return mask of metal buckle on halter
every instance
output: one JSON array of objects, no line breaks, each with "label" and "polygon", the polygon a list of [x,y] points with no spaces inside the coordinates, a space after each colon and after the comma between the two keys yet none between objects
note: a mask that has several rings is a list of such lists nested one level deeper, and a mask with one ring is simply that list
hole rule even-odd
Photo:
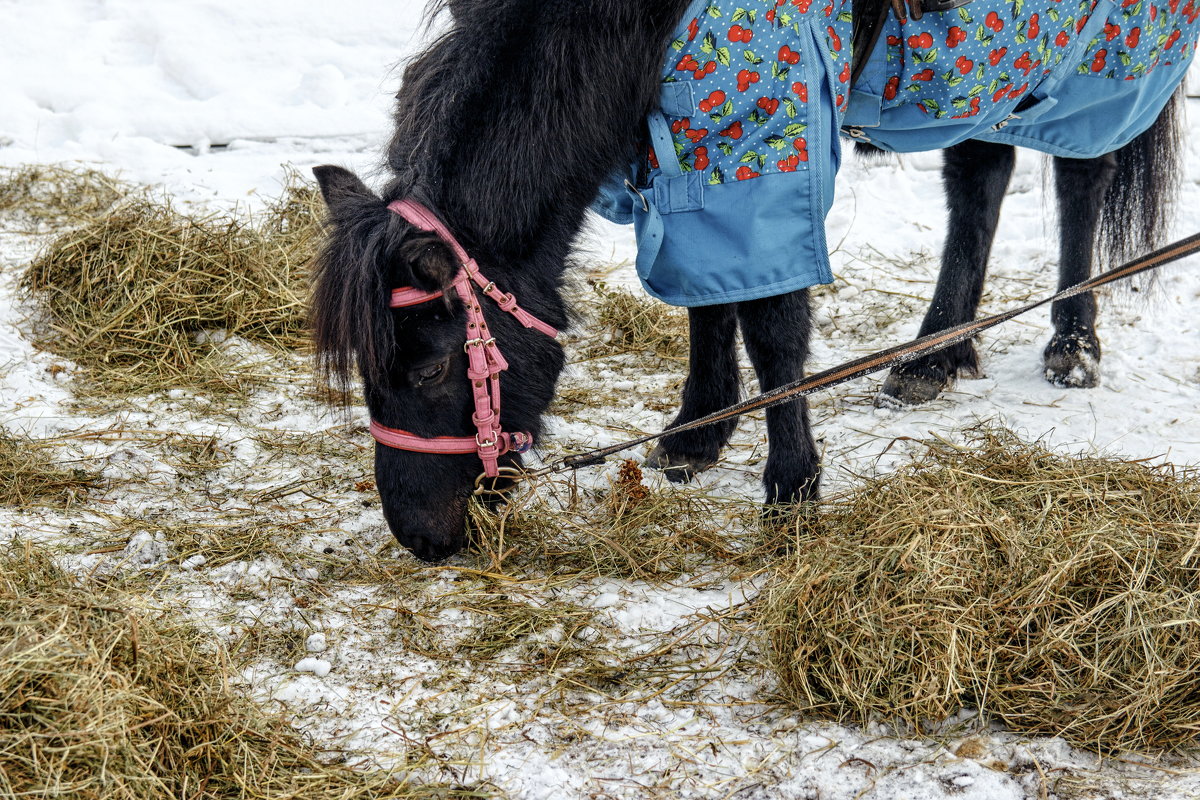
[{"label": "metal buckle on halter", "polygon": [[473,346],[484,346],[489,342],[481,338],[467,340],[464,344],[464,352],[469,353],[470,348]]},{"label": "metal buckle on halter", "polygon": [[482,449],[497,447],[497,441],[493,439],[481,441],[480,434],[476,432],[475,437],[477,448]]},{"label": "metal buckle on halter", "polygon": [[921,0],[921,4],[922,10],[926,13],[935,13],[953,10],[966,5],[973,0]]}]

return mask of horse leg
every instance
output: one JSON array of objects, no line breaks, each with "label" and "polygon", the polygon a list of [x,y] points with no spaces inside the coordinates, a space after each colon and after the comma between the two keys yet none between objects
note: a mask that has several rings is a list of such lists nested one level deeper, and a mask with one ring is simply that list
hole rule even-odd
[{"label": "horse leg", "polygon": [[[1115,155],[1108,154],[1094,159],[1053,158],[1060,219],[1060,263],[1059,288],[1063,289],[1090,277],[1097,227],[1105,198],[1117,168]],[[1089,292],[1053,303],[1051,313],[1054,333],[1043,354],[1044,374],[1049,382],[1061,387],[1088,388],[1098,385],[1101,350],[1095,331],[1097,304],[1093,293]]]},{"label": "horse leg", "polygon": [[[1012,146],[978,141],[968,141],[944,150],[943,179],[949,213],[948,233],[943,251],[942,264],[933,299],[920,329],[921,337],[974,319],[981,296],[988,258],[999,218],[1000,208],[1015,162],[1015,150]],[[876,406],[915,405],[933,400],[959,375],[978,375],[978,361],[973,342],[967,341],[892,369],[876,400]]]},{"label": "horse leg", "polygon": [[[689,308],[689,332],[690,338],[689,371],[683,391],[680,411],[669,427],[687,423],[733,404],[739,398],[740,384],[735,347],[736,319],[733,305],[727,304]],[[647,466],[665,471],[666,477],[675,482],[685,482],[716,463],[721,449],[728,441],[736,424],[736,419],[682,433],[665,435],[646,458]]]},{"label": "horse leg", "polygon": [[[760,390],[765,392],[802,378],[807,357],[811,324],[807,289],[778,296],[737,303],[737,313],[745,347],[757,375]],[[769,451],[763,478],[768,506],[786,505],[817,499],[819,486],[819,459],[810,426],[807,399],[798,399],[766,410]]]}]

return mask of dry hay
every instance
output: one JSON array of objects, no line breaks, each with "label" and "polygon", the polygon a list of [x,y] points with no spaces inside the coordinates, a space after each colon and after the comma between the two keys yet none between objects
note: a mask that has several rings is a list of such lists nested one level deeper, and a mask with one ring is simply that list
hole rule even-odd
[{"label": "dry hay", "polygon": [[53,442],[13,434],[0,427],[0,506],[22,507],[32,505],[71,505],[99,485],[100,475],[83,462],[64,462],[55,458]]},{"label": "dry hay", "polygon": [[36,344],[81,365],[92,382],[110,391],[144,393],[182,385],[237,390],[258,378],[244,361],[238,369],[221,341],[229,335],[278,351],[299,349],[307,344],[306,303],[307,270],[321,228],[319,192],[292,177],[283,196],[257,217],[248,220],[219,212],[195,217],[181,213],[168,201],[134,196],[106,214],[58,236],[28,268],[21,285],[43,313]]},{"label": "dry hay", "polygon": [[1075,744],[1096,748],[1168,748],[1195,740],[1200,724],[1200,475],[1146,463],[1059,455],[1006,433],[982,430],[963,449],[935,441],[914,465],[869,483],[829,507],[817,536],[801,537],[796,555],[781,566],[761,612],[770,656],[786,697],[800,708],[840,719],[895,718],[917,729],[969,705],[1019,731],[1061,735]]},{"label": "dry hay", "polygon": [[108,211],[121,200],[135,191],[132,187],[97,170],[84,167],[75,168],[58,165],[33,165],[16,168],[0,169],[0,216],[10,217],[22,223],[37,226],[63,225],[96,217]]},{"label": "dry hay", "polygon": [[76,582],[56,567],[47,555],[14,541],[0,553],[0,732],[0,798],[105,798],[111,800],[146,798],[304,798],[339,799],[450,796],[450,792],[407,784],[400,776],[324,764],[284,717],[266,713],[230,689],[223,655],[196,628],[164,612],[136,607],[131,596]]},{"label": "dry hay", "polygon": [[474,545],[491,560],[491,569],[546,570],[559,575],[569,574],[670,582],[685,576],[702,576],[717,571],[746,574],[764,568],[779,549],[778,530],[763,531],[757,523],[759,507],[748,501],[710,496],[690,488],[668,485],[657,488],[645,486],[640,468],[632,461],[625,461],[610,487],[598,491],[542,483],[513,497],[495,514],[482,503],[471,504],[471,523]]},{"label": "dry hay", "polygon": [[686,313],[659,301],[618,288],[611,288],[598,283],[593,288],[597,296],[595,313],[596,323],[609,331],[609,338],[604,342],[597,337],[590,339],[583,349],[587,357],[595,358],[627,353],[651,353],[665,359],[684,360],[688,357],[689,325]]}]

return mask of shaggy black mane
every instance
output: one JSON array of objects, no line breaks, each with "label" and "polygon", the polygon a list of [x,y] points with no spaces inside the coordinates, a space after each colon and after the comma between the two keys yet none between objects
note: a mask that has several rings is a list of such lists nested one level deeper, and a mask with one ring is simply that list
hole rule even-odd
[{"label": "shaggy black mane", "polygon": [[657,100],[658,76],[670,35],[688,0],[446,0],[432,10],[450,12],[449,28],[408,64],[396,99],[395,132],[386,152],[389,178],[381,199],[354,203],[331,218],[331,234],[316,263],[313,327],[321,369],[332,382],[344,384],[353,376],[355,362],[371,378],[385,374],[392,356],[386,292],[396,281],[423,279],[394,269],[396,248],[412,233],[409,226],[386,210],[387,201],[409,197],[437,210],[490,277],[522,298],[529,310],[561,328],[568,322],[557,288],[586,211],[606,175],[635,154],[646,114]]}]

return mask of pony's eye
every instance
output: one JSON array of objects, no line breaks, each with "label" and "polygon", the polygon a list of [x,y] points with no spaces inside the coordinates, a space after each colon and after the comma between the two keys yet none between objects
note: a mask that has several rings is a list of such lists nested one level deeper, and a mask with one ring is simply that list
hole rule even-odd
[{"label": "pony's eye", "polygon": [[444,362],[436,364],[417,370],[417,381],[418,385],[423,385],[431,382],[442,376],[446,366]]}]

